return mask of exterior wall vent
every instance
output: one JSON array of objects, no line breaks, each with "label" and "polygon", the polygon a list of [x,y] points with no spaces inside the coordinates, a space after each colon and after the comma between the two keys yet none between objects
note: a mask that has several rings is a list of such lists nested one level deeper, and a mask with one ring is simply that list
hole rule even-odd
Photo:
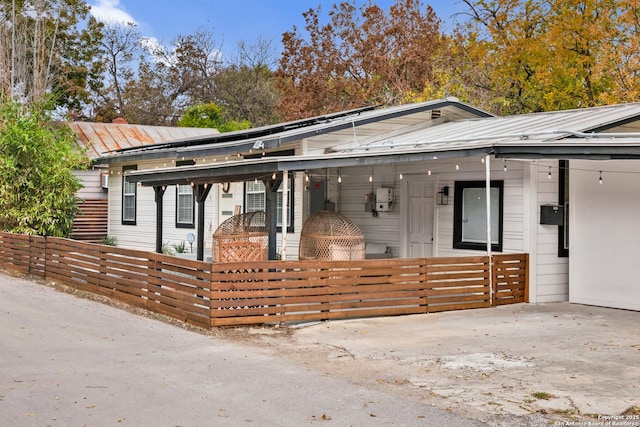
[{"label": "exterior wall vent", "polygon": [[437,109],[433,109],[435,110],[431,110],[431,119],[436,119],[440,118],[442,114],[441,110]]}]

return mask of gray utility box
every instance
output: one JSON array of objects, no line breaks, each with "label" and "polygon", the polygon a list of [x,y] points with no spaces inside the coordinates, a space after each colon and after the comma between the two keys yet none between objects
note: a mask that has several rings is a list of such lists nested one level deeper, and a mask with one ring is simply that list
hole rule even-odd
[{"label": "gray utility box", "polygon": [[564,225],[564,207],[559,205],[540,205],[540,224],[547,225]]}]

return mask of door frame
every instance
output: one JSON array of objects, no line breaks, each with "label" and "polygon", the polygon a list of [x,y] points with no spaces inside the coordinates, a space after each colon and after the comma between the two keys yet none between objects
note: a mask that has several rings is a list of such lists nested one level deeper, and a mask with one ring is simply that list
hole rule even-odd
[{"label": "door frame", "polygon": [[401,180],[400,190],[401,194],[400,213],[400,237],[399,258],[407,258],[409,253],[409,196],[408,198],[409,183],[415,181],[424,180],[426,186],[430,180],[432,182],[433,206],[433,212],[432,235],[433,239],[432,248],[432,257],[436,257],[438,252],[438,227],[438,210],[435,202],[436,198],[436,192],[439,180],[437,174],[428,175],[424,172],[419,174],[405,174],[405,179]]}]

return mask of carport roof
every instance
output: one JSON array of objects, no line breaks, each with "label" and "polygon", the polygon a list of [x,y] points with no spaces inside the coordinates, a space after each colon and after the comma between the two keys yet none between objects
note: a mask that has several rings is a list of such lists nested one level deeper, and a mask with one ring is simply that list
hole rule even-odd
[{"label": "carport roof", "polygon": [[274,172],[295,171],[332,167],[387,165],[452,157],[464,157],[489,154],[502,158],[532,159],[536,158],[631,159],[640,158],[640,103],[633,103],[576,110],[463,120],[400,134],[382,134],[364,144],[353,143],[335,147],[325,154],[271,157],[237,160],[173,168],[133,171],[128,174],[130,180],[153,186],[192,182],[205,183],[240,181],[268,176]]}]

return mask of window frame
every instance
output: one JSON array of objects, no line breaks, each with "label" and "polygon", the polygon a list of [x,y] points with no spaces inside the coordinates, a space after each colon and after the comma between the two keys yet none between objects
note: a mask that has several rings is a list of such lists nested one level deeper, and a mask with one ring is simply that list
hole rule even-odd
[{"label": "window frame", "polygon": [[[176,194],[175,213],[175,228],[187,228],[191,229],[195,228],[195,197],[192,185],[184,184],[177,184],[175,190]],[[191,222],[180,221],[180,202],[182,198],[183,199],[189,198],[191,202]],[[180,191],[181,187],[187,187],[190,189],[190,193],[185,193],[181,194]]]},{"label": "window frame", "polygon": [[[288,173],[289,181],[289,199],[288,208],[289,212],[287,226],[287,233],[293,233],[295,229],[294,230],[295,207],[294,203],[295,177],[291,172]],[[262,193],[264,197],[264,202],[265,210],[266,212],[266,189],[261,192],[254,191],[249,193],[247,186],[250,181],[246,181],[244,184],[244,213],[252,212],[246,209],[248,205],[247,198],[249,194],[258,194]],[[277,192],[277,196],[279,201],[277,210],[282,211],[282,193],[283,185],[281,184]],[[282,227],[281,222],[277,226],[277,232],[282,232]]]},{"label": "window frame", "polygon": [[[137,165],[128,165],[122,167],[122,175],[121,214],[121,225],[137,225],[137,184],[134,182],[127,182],[126,172],[131,171],[137,170]],[[133,218],[131,219],[125,217],[126,204],[127,197],[133,197]],[[127,184],[133,185],[133,194],[127,193]]]},{"label": "window frame", "polygon": [[[175,189],[175,228],[183,228],[194,229],[195,227],[196,216],[195,211],[195,195],[194,191],[193,186],[185,184],[176,184]],[[191,188],[191,208],[192,206],[191,222],[179,222],[180,193],[179,193],[181,185],[185,186],[185,185]],[[190,160],[186,160],[176,161],[176,166],[178,167],[195,165],[195,161],[192,159]]]},{"label": "window frame", "polygon": [[[465,188],[479,188],[486,189],[486,181],[456,181],[454,185],[454,202],[453,249],[482,250],[487,250],[486,238],[483,243],[464,241],[462,239],[463,198]],[[491,189],[495,188],[499,190],[498,211],[498,243],[491,243],[491,250],[497,252],[502,252],[503,246],[503,227],[504,205],[504,180],[491,180],[490,185]],[[496,214],[492,209],[492,215]]]}]

